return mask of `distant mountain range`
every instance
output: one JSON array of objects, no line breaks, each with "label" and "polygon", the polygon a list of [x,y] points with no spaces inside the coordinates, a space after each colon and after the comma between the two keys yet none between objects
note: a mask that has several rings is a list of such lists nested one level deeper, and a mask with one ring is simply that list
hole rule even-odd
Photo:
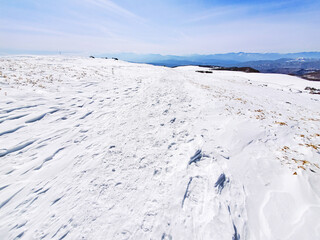
[{"label": "distant mountain range", "polygon": [[302,76],[315,72],[320,71],[320,52],[310,52],[288,53],[284,54],[278,53],[248,53],[241,52],[237,53],[216,54],[206,55],[195,55],[181,56],[171,55],[149,54],[136,54],[132,53],[110,54],[99,55],[99,57],[116,57],[122,60],[137,63],[146,63],[156,65],[171,67],[189,65],[206,65],[211,66],[234,67],[250,67],[264,73],[281,73]]},{"label": "distant mountain range", "polygon": [[237,53],[216,54],[206,55],[198,55],[198,54],[182,56],[172,55],[148,54],[121,53],[117,54],[101,54],[97,57],[116,57],[122,60],[139,63],[149,63],[157,65],[173,66],[182,65],[186,65],[190,64],[195,65],[228,65],[230,66],[238,63],[256,61],[268,60],[289,59],[297,59],[301,58],[310,59],[320,59],[320,52],[311,52],[289,53],[284,54],[278,53],[248,53],[241,52]]}]

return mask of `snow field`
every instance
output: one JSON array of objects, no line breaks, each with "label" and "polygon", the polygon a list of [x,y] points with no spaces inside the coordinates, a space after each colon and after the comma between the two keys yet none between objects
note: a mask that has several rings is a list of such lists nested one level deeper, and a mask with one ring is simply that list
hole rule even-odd
[{"label": "snow field", "polygon": [[285,75],[271,74],[249,74],[238,72],[215,71],[211,74],[197,73],[198,67],[167,68],[102,59],[69,58],[61,57],[5,57],[0,60],[0,239],[224,239],[320,239],[320,108],[319,95],[312,95],[303,89],[307,86],[320,88],[320,84]]}]

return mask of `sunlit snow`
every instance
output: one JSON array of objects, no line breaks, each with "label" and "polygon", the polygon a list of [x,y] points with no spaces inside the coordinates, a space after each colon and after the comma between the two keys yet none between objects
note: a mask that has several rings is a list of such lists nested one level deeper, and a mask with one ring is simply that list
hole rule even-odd
[{"label": "sunlit snow", "polygon": [[210,74],[195,72],[204,68],[191,66],[175,68],[158,67],[104,59],[58,57],[0,57],[0,239],[216,239],[220,240],[257,239],[320,239],[320,95],[310,93],[305,87],[320,88],[320,82],[312,82],[286,75],[216,71]]}]

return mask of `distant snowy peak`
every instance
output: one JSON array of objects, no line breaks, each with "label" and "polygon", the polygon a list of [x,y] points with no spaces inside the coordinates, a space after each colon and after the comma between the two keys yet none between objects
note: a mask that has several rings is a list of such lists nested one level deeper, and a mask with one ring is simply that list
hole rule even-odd
[{"label": "distant snowy peak", "polygon": [[317,62],[319,61],[320,63],[320,59],[312,58],[298,57],[300,58],[298,58],[287,60],[287,62]]}]

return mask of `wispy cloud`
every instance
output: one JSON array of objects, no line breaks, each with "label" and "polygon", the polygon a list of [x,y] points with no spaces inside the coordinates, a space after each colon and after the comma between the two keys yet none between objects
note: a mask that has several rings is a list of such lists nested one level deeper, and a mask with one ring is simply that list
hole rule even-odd
[{"label": "wispy cloud", "polygon": [[219,19],[225,21],[232,20],[232,19],[245,17],[246,19],[252,15],[257,15],[261,16],[262,15],[269,14],[278,9],[284,9],[298,1],[294,0],[290,0],[288,1],[284,1],[264,3],[259,2],[240,4],[239,3],[235,4],[227,4],[220,6],[220,5],[212,7],[202,12],[197,13],[186,21],[188,23],[194,23],[202,21],[206,21],[212,19]]},{"label": "wispy cloud", "polygon": [[60,31],[56,31],[45,28],[37,27],[32,26],[19,23],[20,24],[10,22],[9,24],[7,21],[0,21],[0,30],[4,30],[14,32],[20,31],[21,32],[26,32],[44,34],[56,35],[60,35],[64,36],[65,34],[65,32]]},{"label": "wispy cloud", "polygon": [[224,16],[242,12],[246,11],[248,9],[247,7],[235,6],[223,6],[221,7],[216,7],[197,14],[193,17],[186,20],[186,23],[194,23],[207,20],[210,19]]},{"label": "wispy cloud", "polygon": [[110,0],[84,0],[90,4],[93,4],[100,8],[104,9],[108,11],[116,14],[122,17],[123,17],[135,20],[135,21],[144,22],[145,20],[145,19],[122,7]]}]

